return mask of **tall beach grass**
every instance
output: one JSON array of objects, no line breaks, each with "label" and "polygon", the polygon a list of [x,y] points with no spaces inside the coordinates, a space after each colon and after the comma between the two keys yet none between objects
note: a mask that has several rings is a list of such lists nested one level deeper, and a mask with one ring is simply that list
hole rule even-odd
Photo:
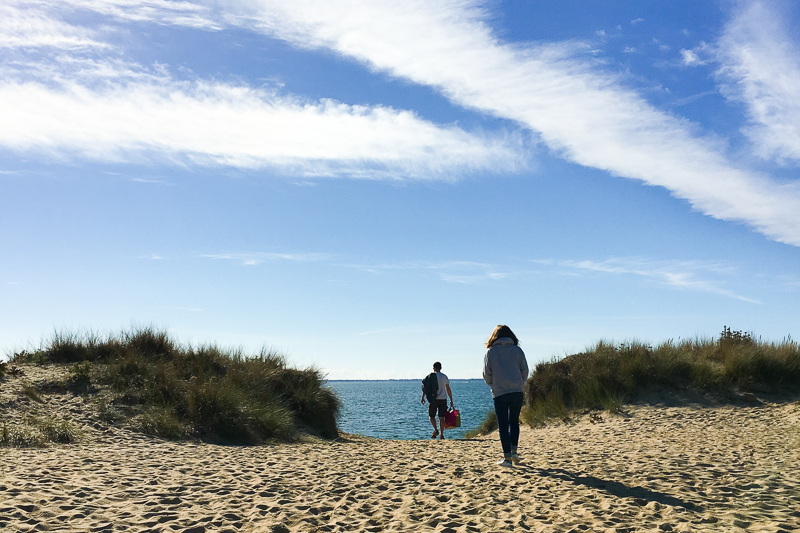
[{"label": "tall beach grass", "polygon": [[[653,386],[713,394],[720,398],[739,398],[738,392],[800,392],[800,346],[789,337],[777,343],[760,340],[752,334],[724,327],[718,338],[685,340],[679,342],[667,341],[655,346],[635,341],[616,345],[603,340],[584,352],[537,364],[525,387],[525,401],[520,420],[532,426],[539,426],[550,420],[568,420],[576,410],[602,410],[615,413]],[[497,428],[496,416],[492,411],[470,436],[489,433]]]},{"label": "tall beach grass", "polygon": [[534,424],[548,418],[565,418],[572,409],[604,409],[613,412],[653,385],[675,388],[693,389],[699,392],[726,394],[735,390],[774,392],[800,389],[800,350],[797,343],[789,337],[778,343],[763,341],[750,334],[725,327],[718,338],[709,340],[697,339],[677,342],[667,341],[655,347],[644,343],[632,342],[615,345],[602,341],[587,351],[549,362],[538,364],[525,386],[526,404],[524,419]]},{"label": "tall beach grass", "polygon": [[113,395],[98,402],[101,419],[113,422],[130,421],[147,433],[166,438],[196,437],[203,439],[248,444],[273,439],[293,439],[301,430],[329,438],[338,436],[336,419],[341,404],[335,393],[324,385],[324,375],[316,368],[298,369],[290,367],[282,355],[264,350],[254,355],[248,355],[239,350],[225,350],[215,346],[184,346],[170,338],[166,332],[150,328],[140,328],[105,337],[94,334],[57,333],[37,351],[16,353],[11,363],[56,364],[70,365],[68,386],[75,392],[86,394],[96,393],[99,389],[110,390]]}]

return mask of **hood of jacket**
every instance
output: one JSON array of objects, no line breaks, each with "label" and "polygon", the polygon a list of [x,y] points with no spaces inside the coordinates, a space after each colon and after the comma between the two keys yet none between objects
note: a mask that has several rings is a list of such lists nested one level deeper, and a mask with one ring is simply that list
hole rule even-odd
[{"label": "hood of jacket", "polygon": [[509,337],[501,337],[496,340],[492,345],[493,346],[503,346],[514,345],[514,344],[513,340]]}]

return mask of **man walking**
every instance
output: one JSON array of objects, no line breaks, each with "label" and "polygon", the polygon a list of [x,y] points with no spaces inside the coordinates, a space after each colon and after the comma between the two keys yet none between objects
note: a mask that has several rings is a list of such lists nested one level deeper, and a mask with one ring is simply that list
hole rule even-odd
[{"label": "man walking", "polygon": [[[424,405],[426,401],[426,380],[430,380],[434,375],[436,379],[437,384],[435,396],[429,397],[429,407],[428,409],[430,421],[434,431],[431,437],[434,440],[438,435],[441,440],[444,440],[445,418],[447,411],[447,397],[449,396],[451,409],[453,406],[453,398],[451,389],[449,383],[449,378],[441,372],[442,366],[440,362],[435,362],[433,366],[434,372],[423,381],[422,391],[423,391],[421,402]],[[436,415],[439,420],[439,428],[437,428]],[[427,391],[429,394],[433,391]]]}]

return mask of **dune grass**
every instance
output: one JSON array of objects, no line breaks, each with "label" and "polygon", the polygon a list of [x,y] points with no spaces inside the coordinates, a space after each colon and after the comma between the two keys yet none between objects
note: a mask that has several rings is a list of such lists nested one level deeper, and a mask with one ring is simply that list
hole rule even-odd
[{"label": "dune grass", "polygon": [[67,443],[76,442],[82,433],[74,425],[67,421],[60,420],[45,416],[28,415],[21,422],[13,423],[3,422],[0,428],[0,446],[27,447],[43,447],[50,443]]},{"label": "dune grass", "polygon": [[184,346],[172,340],[166,332],[148,328],[141,328],[104,338],[94,334],[56,333],[50,341],[37,351],[16,353],[11,362],[42,364],[70,364],[68,385],[74,392],[89,394],[101,387],[114,391],[112,401],[98,400],[98,411],[101,419],[112,422],[128,419],[146,433],[170,439],[193,437],[209,440],[248,444],[274,439],[291,440],[302,429],[329,439],[338,436],[336,419],[341,404],[335,393],[324,385],[324,376],[316,368],[298,369],[289,367],[283,355],[263,350],[257,355],[247,355],[238,350],[224,350],[214,346]]},{"label": "dune grass", "polygon": [[486,435],[498,429],[498,424],[496,414],[494,411],[488,411],[485,416],[481,424],[477,427],[468,431],[464,434],[464,438],[469,439],[477,437],[477,436]]},{"label": "dune grass", "polygon": [[550,362],[538,364],[526,384],[526,410],[523,417],[526,422],[536,425],[549,418],[565,418],[573,409],[604,409],[613,413],[650,386],[657,385],[723,394],[735,390],[747,391],[754,390],[776,392],[785,389],[800,390],[800,350],[796,341],[788,338],[779,343],[761,341],[750,334],[725,327],[718,339],[704,340],[667,341],[655,347],[637,342],[614,345],[600,341],[593,349]]},{"label": "dune grass", "polygon": [[[620,412],[625,404],[635,399],[638,394],[655,385],[678,389],[690,389],[703,393],[713,393],[723,398],[735,391],[800,391],[800,346],[789,337],[778,343],[762,341],[751,334],[724,327],[718,339],[704,340],[667,341],[655,347],[637,341],[616,345],[601,341],[588,351],[537,365],[525,385],[525,403],[520,417],[522,422],[534,427],[540,426],[551,420],[567,420],[578,410],[603,410],[613,413]],[[480,426],[469,433],[469,438],[490,433],[498,428],[495,413],[490,411]]]}]

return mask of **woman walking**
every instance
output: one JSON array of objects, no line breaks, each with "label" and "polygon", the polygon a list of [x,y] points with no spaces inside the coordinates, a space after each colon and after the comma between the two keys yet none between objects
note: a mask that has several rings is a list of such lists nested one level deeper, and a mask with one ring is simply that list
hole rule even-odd
[{"label": "woman walking", "polygon": [[498,325],[492,333],[486,344],[487,350],[484,361],[483,378],[492,391],[504,458],[497,464],[504,467],[511,467],[521,461],[517,451],[520,430],[519,419],[524,397],[523,393],[529,370],[524,352],[518,345],[518,339],[507,325]]}]

